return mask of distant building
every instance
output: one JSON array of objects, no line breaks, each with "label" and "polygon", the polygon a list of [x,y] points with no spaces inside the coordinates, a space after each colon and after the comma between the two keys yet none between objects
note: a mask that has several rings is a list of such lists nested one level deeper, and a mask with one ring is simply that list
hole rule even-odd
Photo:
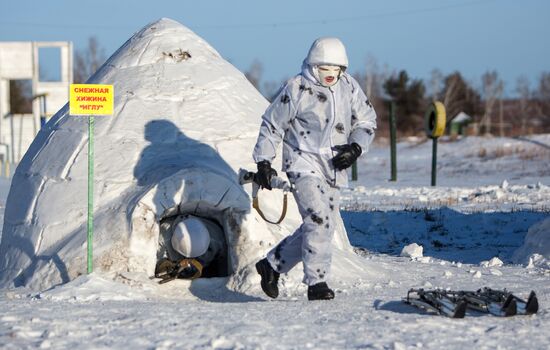
[{"label": "distant building", "polygon": [[[69,101],[69,86],[73,80],[73,48],[71,42],[0,42],[0,161],[15,163],[20,161],[43,124],[55,113]],[[11,81],[23,81],[30,91],[24,92],[28,99],[32,99],[32,113],[22,113],[14,111],[10,103]]]},{"label": "distant building", "polygon": [[450,121],[449,126],[449,131],[451,136],[464,135],[466,130],[466,128],[473,120],[473,118],[464,112],[460,111],[462,112],[459,113]]}]

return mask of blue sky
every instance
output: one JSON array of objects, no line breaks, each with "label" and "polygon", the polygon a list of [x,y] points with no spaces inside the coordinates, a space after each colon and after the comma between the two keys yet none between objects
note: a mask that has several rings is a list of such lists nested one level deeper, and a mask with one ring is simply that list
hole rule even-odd
[{"label": "blue sky", "polygon": [[473,84],[480,85],[481,75],[488,70],[496,70],[504,80],[508,94],[513,94],[518,76],[525,75],[534,87],[541,72],[550,70],[550,19],[550,0],[409,0],[361,1],[357,0],[317,1],[284,0],[274,1],[185,1],[181,0],[131,1],[60,1],[0,0],[0,41],[72,41],[77,50],[85,47],[89,37],[96,36],[108,57],[134,33],[148,23],[162,17],[168,17],[178,21],[191,29],[206,40],[241,71],[247,70],[256,59],[263,64],[263,80],[282,81],[298,72],[302,61],[314,39],[321,36],[338,36],[347,47],[350,63],[350,72],[364,71],[367,57],[375,57],[380,67],[387,66],[391,71],[405,69],[412,78],[428,79],[432,69],[437,68],[445,74],[458,70]]}]

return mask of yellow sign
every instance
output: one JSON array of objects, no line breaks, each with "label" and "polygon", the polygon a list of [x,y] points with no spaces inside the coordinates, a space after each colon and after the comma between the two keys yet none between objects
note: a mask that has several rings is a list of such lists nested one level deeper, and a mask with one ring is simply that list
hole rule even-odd
[{"label": "yellow sign", "polygon": [[70,115],[78,116],[103,115],[113,115],[114,95],[114,90],[113,85],[87,84],[70,84]]}]

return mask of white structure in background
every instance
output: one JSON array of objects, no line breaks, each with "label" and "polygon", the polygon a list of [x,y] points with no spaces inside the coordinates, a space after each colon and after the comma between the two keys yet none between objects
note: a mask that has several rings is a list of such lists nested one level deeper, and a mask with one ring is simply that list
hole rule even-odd
[{"label": "white structure in background", "polygon": [[455,118],[452,119],[453,122],[460,122],[458,123],[468,122],[472,120],[472,119],[473,118],[464,112],[462,111],[456,115]]},{"label": "white structure in background", "polygon": [[[0,42],[0,156],[3,162],[8,159],[12,162],[18,162],[23,156],[41,127],[40,117],[48,118],[66,104],[69,98],[69,85],[73,80],[73,58],[72,43],[68,42]],[[32,114],[11,114],[10,97],[10,80],[31,80],[33,101]],[[40,81],[40,74],[41,58],[40,49],[59,48],[60,66],[58,81]]]}]

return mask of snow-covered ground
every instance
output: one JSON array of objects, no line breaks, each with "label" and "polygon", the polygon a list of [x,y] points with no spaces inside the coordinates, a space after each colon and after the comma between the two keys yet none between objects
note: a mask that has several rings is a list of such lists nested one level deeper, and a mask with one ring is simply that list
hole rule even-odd
[{"label": "snow-covered ground", "polygon": [[[550,273],[550,134],[515,139],[470,137],[456,141],[440,140],[438,187],[430,187],[431,142],[417,138],[405,140],[398,145],[398,182],[389,182],[389,148],[382,138],[359,163],[359,180],[343,191],[342,215],[353,250],[340,224],[335,229],[333,268],[328,283],[338,292],[334,302],[308,302],[299,267],[281,279],[279,300],[268,300],[262,292],[253,265],[280,237],[291,232],[300,221],[293,200],[282,225],[267,225],[250,208],[250,186],[239,186],[236,174],[240,168],[254,167],[250,156],[266,102],[245,78],[202,39],[174,20],[160,19],[144,27],[125,43],[91,79],[91,83],[113,83],[118,93],[113,118],[97,118],[96,125],[94,274],[85,275],[85,204],[87,120],[70,116],[64,107],[39,133],[14,175],[12,189],[7,200],[9,181],[0,181],[3,226],[0,247],[0,336],[0,348],[186,348],[221,349],[450,348],[549,348],[549,329]],[[224,226],[233,274],[227,278],[180,280],[161,285],[149,278],[155,266],[159,219],[189,212],[215,219]],[[467,320],[450,320],[414,309],[400,301],[412,287],[476,290],[484,286],[510,289],[523,298],[533,289],[538,293],[542,307],[537,315],[504,319],[470,313]],[[280,210],[282,193],[261,191],[262,207],[270,217]],[[410,257],[401,256],[404,246]]]},{"label": "snow-covered ground", "polygon": [[[342,283],[335,275],[331,284],[338,291],[335,300],[328,302],[307,302],[303,285],[283,283],[280,298],[273,301],[259,293],[241,294],[227,290],[225,279],[203,279],[192,282],[177,280],[167,289],[151,280],[128,274],[82,276],[64,285],[40,292],[22,289],[0,290],[0,347],[8,349],[35,348],[81,348],[286,349],[546,349],[550,347],[550,268],[548,264],[550,224],[542,221],[550,216],[550,135],[540,135],[522,139],[478,138],[472,137],[453,142],[439,142],[438,187],[430,187],[431,141],[409,140],[398,145],[398,182],[390,182],[389,147],[382,143],[375,146],[359,163],[359,181],[344,191],[343,216],[350,239],[368,267],[379,273],[371,278]],[[508,289],[525,298],[532,289],[537,292],[541,306],[537,315],[499,318],[482,314],[468,314],[465,319],[457,320],[425,313],[402,303],[401,298],[413,287],[474,290],[485,286]],[[414,259],[400,256],[402,248],[412,242],[423,246],[423,256]],[[183,298],[177,293],[178,287],[191,290],[194,298]],[[9,182],[0,181],[0,190],[4,204]],[[488,261],[496,256],[505,263],[501,265]],[[541,255],[530,254],[537,245]],[[529,229],[528,244],[521,249]]]}]

